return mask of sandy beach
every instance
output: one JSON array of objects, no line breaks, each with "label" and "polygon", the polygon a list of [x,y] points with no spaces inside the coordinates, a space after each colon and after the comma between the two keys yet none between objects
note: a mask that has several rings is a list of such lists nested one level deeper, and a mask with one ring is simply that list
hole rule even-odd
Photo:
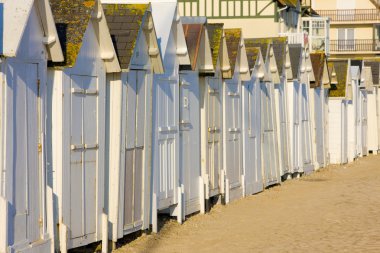
[{"label": "sandy beach", "polygon": [[118,253],[137,252],[187,253],[200,252],[370,252],[380,252],[380,156],[370,156],[358,160],[354,163],[341,166],[330,166],[311,175],[285,182],[280,186],[271,188],[262,193],[236,201],[226,206],[218,205],[205,215],[195,215],[187,219],[182,226],[177,224],[175,220],[167,220],[158,234],[143,235],[114,251]]}]

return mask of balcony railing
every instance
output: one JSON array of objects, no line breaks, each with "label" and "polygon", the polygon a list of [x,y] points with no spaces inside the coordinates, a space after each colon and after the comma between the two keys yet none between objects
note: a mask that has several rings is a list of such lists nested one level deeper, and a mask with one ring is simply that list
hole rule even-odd
[{"label": "balcony railing", "polygon": [[372,51],[380,51],[380,40],[376,39],[357,39],[355,40],[330,40],[330,51],[335,52],[354,52],[367,51],[365,52]]},{"label": "balcony railing", "polygon": [[303,47],[306,43],[307,45],[307,35],[302,32],[298,33],[280,33],[279,36],[283,36],[288,38],[288,43],[291,44],[301,44]]},{"label": "balcony railing", "polygon": [[346,22],[367,21],[375,21],[380,20],[380,13],[378,9],[347,9],[345,10],[316,10],[317,13],[321,16],[325,17],[329,17],[332,22]]}]

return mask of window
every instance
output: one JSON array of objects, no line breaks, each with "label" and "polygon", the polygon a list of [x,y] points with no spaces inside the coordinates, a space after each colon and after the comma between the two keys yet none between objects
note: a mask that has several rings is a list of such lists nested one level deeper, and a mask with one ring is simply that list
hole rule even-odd
[{"label": "window", "polygon": [[352,28],[342,28],[338,29],[338,49],[340,50],[347,51],[354,50],[355,46],[354,33],[354,29]]}]

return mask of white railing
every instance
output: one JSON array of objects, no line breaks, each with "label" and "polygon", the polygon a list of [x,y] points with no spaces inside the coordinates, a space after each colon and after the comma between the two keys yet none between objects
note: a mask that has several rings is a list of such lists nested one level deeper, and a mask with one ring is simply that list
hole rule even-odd
[{"label": "white railing", "polygon": [[301,44],[303,48],[305,46],[305,42],[307,42],[307,35],[303,33],[299,32],[301,33],[279,33],[279,36],[283,36],[282,37],[286,36],[288,39],[288,44]]}]

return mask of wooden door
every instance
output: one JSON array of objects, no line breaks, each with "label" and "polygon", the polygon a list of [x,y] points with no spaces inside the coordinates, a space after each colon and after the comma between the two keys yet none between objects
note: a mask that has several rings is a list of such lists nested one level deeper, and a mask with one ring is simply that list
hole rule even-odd
[{"label": "wooden door", "polygon": [[311,147],[310,118],[309,99],[309,95],[308,88],[306,84],[302,84],[301,87],[301,118],[300,120],[301,124],[302,144],[301,146],[303,166],[305,170],[311,170],[310,166],[312,166],[312,154]]},{"label": "wooden door", "polygon": [[9,238],[10,245],[16,245],[22,243],[32,243],[41,239],[42,231],[41,223],[43,220],[42,214],[43,214],[42,206],[44,205],[43,188],[44,182],[42,176],[42,154],[41,131],[40,93],[38,75],[38,64],[28,64],[20,62],[10,62],[7,69],[8,81],[8,85],[12,87],[13,95],[13,169],[12,173],[13,178],[12,209],[13,219],[10,221]]},{"label": "wooden door", "polygon": [[97,204],[98,180],[97,176],[98,164],[98,86],[97,77],[87,76],[71,75],[71,132],[70,175],[70,237],[71,239],[95,236],[97,220]]},{"label": "wooden door", "polygon": [[314,89],[315,107],[315,119],[316,143],[316,155],[317,161],[320,167],[324,167],[325,166],[324,137],[324,128],[325,130],[324,121],[324,114],[323,93],[321,88],[316,88]]},{"label": "wooden door", "polygon": [[362,133],[361,131],[362,145],[362,154],[366,156],[368,154],[367,133],[368,129],[367,110],[367,91],[363,90],[360,90],[360,95],[361,111],[360,110],[361,123]]},{"label": "wooden door", "polygon": [[301,105],[300,101],[301,97],[300,92],[300,85],[298,82],[294,82],[294,90],[293,101],[294,105],[293,110],[293,126],[294,124],[293,132],[294,130],[293,137],[293,144],[294,150],[293,154],[294,168],[295,172],[299,172],[302,166],[301,163],[301,150],[300,146],[301,142],[301,134],[300,129],[301,131],[300,122],[300,112],[301,108],[300,107]]},{"label": "wooden door", "polygon": [[207,119],[208,124],[207,127],[207,150],[208,154],[207,173],[210,179],[209,184],[210,194],[211,196],[219,192],[220,186],[220,174],[222,167],[222,157],[221,153],[222,149],[221,144],[221,128],[222,124],[221,109],[221,94],[220,79],[216,78],[208,78],[208,86],[206,91],[207,101],[206,101],[208,109],[206,113],[208,118]]},{"label": "wooden door", "polygon": [[263,166],[264,180],[266,187],[277,182],[277,158],[278,152],[275,150],[277,149],[275,144],[276,135],[274,129],[274,111],[275,109],[273,105],[274,96],[271,85],[273,85],[269,83],[261,83],[261,93],[262,91],[261,107],[262,137]]},{"label": "wooden door", "polygon": [[245,179],[246,195],[253,194],[262,191],[263,185],[263,177],[261,167],[261,147],[260,143],[261,127],[261,91],[259,81],[254,81],[250,82],[245,86],[246,90],[246,97],[247,99],[246,104],[243,105],[247,111],[245,114],[245,127],[247,132],[246,135],[246,149],[244,150],[245,156]]},{"label": "wooden door", "polygon": [[130,229],[140,227],[143,222],[143,191],[144,161],[143,162],[145,149],[144,144],[145,137],[144,134],[145,130],[146,102],[146,89],[149,88],[146,84],[146,71],[131,70],[128,74],[126,88],[127,92],[126,113],[127,111],[126,120],[126,145],[124,189],[124,229]]},{"label": "wooden door", "polygon": [[279,123],[280,129],[277,130],[280,131],[280,137],[282,152],[281,152],[283,168],[283,172],[287,173],[290,171],[289,150],[289,143],[287,125],[287,106],[286,95],[285,86],[281,84],[278,86],[279,98],[279,117],[278,117],[280,121]]},{"label": "wooden door", "polygon": [[158,145],[158,153],[157,151],[158,165],[157,177],[158,183],[158,196],[159,202],[158,209],[165,208],[177,203],[176,197],[177,195],[176,191],[178,184],[178,171],[177,173],[178,165],[178,124],[179,120],[178,113],[179,103],[178,99],[179,95],[178,80],[168,79],[162,78],[164,79],[159,79],[157,86],[157,105]]},{"label": "wooden door", "polygon": [[231,81],[232,82],[226,82],[226,90],[225,103],[226,117],[225,122],[226,130],[225,128],[226,134],[226,173],[229,183],[230,191],[241,186],[241,178],[242,172],[241,170],[242,166],[240,157],[241,137],[241,125],[240,121],[241,109],[241,88],[239,84],[235,82]]}]

